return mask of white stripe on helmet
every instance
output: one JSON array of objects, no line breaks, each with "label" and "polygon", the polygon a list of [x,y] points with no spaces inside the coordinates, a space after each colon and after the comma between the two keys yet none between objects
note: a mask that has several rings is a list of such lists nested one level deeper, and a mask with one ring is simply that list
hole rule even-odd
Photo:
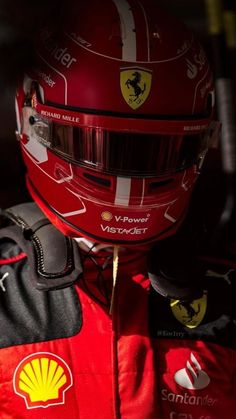
[{"label": "white stripe on helmet", "polygon": [[129,204],[131,187],[131,178],[117,177],[116,193],[115,198],[115,205],[126,206],[130,205]]},{"label": "white stripe on helmet", "polygon": [[131,61],[135,62],[137,58],[136,37],[134,17],[131,8],[129,4],[126,0],[113,0],[117,8],[120,17],[121,25],[121,33],[123,45],[122,50],[122,60],[127,61]]}]

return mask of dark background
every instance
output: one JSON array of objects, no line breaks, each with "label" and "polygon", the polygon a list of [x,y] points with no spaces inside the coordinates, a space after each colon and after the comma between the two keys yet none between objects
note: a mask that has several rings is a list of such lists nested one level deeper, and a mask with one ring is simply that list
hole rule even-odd
[{"label": "dark background", "polygon": [[[24,170],[17,142],[14,135],[15,129],[14,94],[17,78],[33,58],[34,50],[34,40],[41,26],[49,21],[59,25],[62,9],[61,2],[53,0],[34,2],[27,0],[18,1],[14,0],[0,0],[0,92],[0,116],[1,120],[0,129],[0,207],[4,208],[25,201],[29,199],[24,183]],[[215,149],[209,153],[201,179],[195,193],[194,202],[198,202],[197,212],[208,210],[210,214],[213,206],[220,211],[224,201],[224,184],[222,183],[220,150]],[[205,7],[205,2],[200,0],[157,0],[158,3],[171,11],[193,29],[205,47],[214,68],[214,61],[211,40],[207,30],[207,23]],[[235,1],[225,2],[232,7],[236,10]]]},{"label": "dark background", "polygon": [[24,71],[34,58],[34,42],[37,34],[42,26],[49,22],[56,26],[60,24],[60,19],[63,15],[62,2],[57,0],[40,0],[40,2],[36,2],[29,0],[0,0],[0,109],[0,208],[5,208],[30,199],[25,187],[24,176],[24,168],[19,150],[19,145],[15,138],[16,123],[15,122],[15,101],[14,96],[18,78]]}]

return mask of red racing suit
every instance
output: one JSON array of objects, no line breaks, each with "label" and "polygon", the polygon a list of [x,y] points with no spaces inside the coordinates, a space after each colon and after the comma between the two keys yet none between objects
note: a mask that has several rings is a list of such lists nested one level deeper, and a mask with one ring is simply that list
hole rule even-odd
[{"label": "red racing suit", "polygon": [[83,273],[74,284],[61,289],[45,291],[36,289],[32,282],[28,256],[12,239],[0,238],[0,328],[0,419],[64,419],[68,417],[72,419],[230,419],[236,419],[236,337],[235,328],[236,263],[228,260],[209,260],[205,258],[200,262],[205,265],[204,290],[202,297],[187,304],[159,295],[150,285],[147,272],[147,256],[144,252],[128,251],[120,255],[113,310],[109,314],[112,283],[112,255],[103,251],[96,255],[82,254]]}]

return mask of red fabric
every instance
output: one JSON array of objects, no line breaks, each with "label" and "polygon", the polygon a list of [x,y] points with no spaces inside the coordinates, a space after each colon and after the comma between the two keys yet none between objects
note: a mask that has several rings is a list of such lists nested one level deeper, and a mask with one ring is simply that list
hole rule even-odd
[{"label": "red fabric", "polygon": [[[235,351],[205,342],[179,339],[151,339],[149,335],[148,322],[148,295],[149,283],[142,269],[146,264],[145,255],[127,256],[119,265],[114,307],[111,317],[108,308],[104,308],[92,299],[87,293],[96,294],[96,273],[93,263],[89,260],[85,261],[86,280],[88,289],[84,292],[82,283],[77,289],[82,305],[83,322],[81,332],[76,336],[68,338],[1,349],[0,354],[0,405],[0,419],[64,419],[68,417],[72,419],[184,419],[235,419],[236,406],[235,359]],[[23,367],[32,356],[39,359],[44,352],[43,357],[54,358],[64,368],[68,387],[65,391],[60,403],[59,398],[28,404],[26,398],[19,394],[19,377]],[[187,373],[191,382],[200,383],[200,389],[188,389],[178,384],[178,371],[185,377]],[[112,283],[112,272],[110,268],[104,272],[105,279]],[[34,369],[39,388],[43,385],[39,378],[41,369]],[[70,384],[70,370],[72,380]]]}]

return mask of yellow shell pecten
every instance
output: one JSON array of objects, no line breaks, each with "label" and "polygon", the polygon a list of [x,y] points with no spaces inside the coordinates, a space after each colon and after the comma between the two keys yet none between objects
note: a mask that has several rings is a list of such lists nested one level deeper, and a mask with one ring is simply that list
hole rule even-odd
[{"label": "yellow shell pecten", "polygon": [[32,402],[39,401],[46,401],[51,399],[55,399],[59,397],[58,391],[66,382],[66,376],[62,367],[58,365],[58,363],[53,360],[49,360],[48,358],[43,358],[39,359],[35,359],[32,361],[27,363],[23,369],[20,374],[19,388],[25,392],[28,393]]},{"label": "yellow shell pecten", "polygon": [[65,362],[61,359],[52,354],[40,353],[25,359],[17,368],[15,380],[17,394],[27,398],[27,404],[32,406],[38,404],[44,407],[50,404],[61,403],[64,401],[62,400],[64,391],[70,387],[72,383],[70,371]]}]

